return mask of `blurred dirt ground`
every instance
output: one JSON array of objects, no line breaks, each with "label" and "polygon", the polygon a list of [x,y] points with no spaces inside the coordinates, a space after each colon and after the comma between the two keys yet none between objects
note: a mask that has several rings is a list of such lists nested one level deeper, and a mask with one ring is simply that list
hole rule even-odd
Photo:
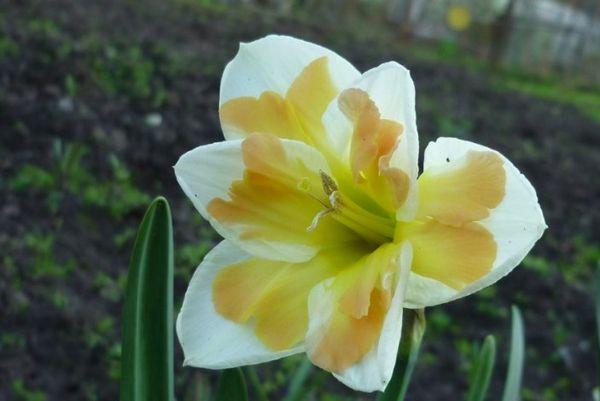
[{"label": "blurred dirt ground", "polygon": [[[221,139],[217,110],[220,73],[241,41],[248,41],[272,32],[290,34],[331,47],[364,70],[391,59],[408,66],[417,85],[417,115],[422,148],[438,136],[455,136],[485,144],[504,153],[527,175],[537,190],[550,229],[521,267],[495,286],[473,297],[429,310],[426,343],[407,399],[422,401],[463,398],[468,382],[469,362],[477,344],[488,332],[497,334],[501,349],[492,388],[497,400],[505,370],[510,304],[519,304],[525,315],[528,348],[524,382],[524,400],[589,400],[597,377],[592,299],[593,273],[599,262],[600,122],[569,103],[546,101],[504,88],[501,75],[458,62],[424,56],[417,45],[401,40],[396,28],[374,13],[333,16],[321,10],[284,17],[265,9],[216,5],[201,0],[136,1],[0,0],[0,287],[0,400],[114,400],[118,395],[120,310],[130,245],[145,207],[153,196],[164,193],[171,202],[174,213],[177,259],[176,304],[180,305],[187,280],[204,254],[219,238],[202,222],[177,186],[171,167],[182,153],[194,147]],[[307,399],[331,401],[346,399],[369,400],[374,396],[352,393],[326,374],[315,370],[307,387]],[[204,399],[216,377],[212,372],[177,367],[178,400]],[[258,371],[272,399],[278,399],[301,358],[261,366]]]}]

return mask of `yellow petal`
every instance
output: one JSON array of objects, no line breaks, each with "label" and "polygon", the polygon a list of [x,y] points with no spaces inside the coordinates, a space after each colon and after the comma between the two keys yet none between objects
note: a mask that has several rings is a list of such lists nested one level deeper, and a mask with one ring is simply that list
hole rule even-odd
[{"label": "yellow petal", "polygon": [[405,298],[409,273],[411,268],[412,248],[409,243],[403,243],[397,265],[398,272],[392,281],[393,296],[388,307],[378,340],[371,350],[356,363],[346,369],[334,373],[335,377],[354,390],[366,392],[384,391],[392,375],[401,338],[402,326],[403,305]]},{"label": "yellow petal", "polygon": [[328,58],[324,56],[313,61],[307,66],[293,83],[286,94],[286,100],[294,107],[303,128],[308,135],[313,137],[316,143],[320,142],[322,138],[315,138],[315,135],[322,135],[323,129],[321,122],[321,118],[330,102],[334,99],[338,92],[332,80],[328,67]]},{"label": "yellow petal", "polygon": [[314,60],[306,66],[290,86],[285,98],[273,91],[267,91],[262,93],[259,98],[249,97],[243,97],[231,99],[222,105],[219,111],[221,122],[226,129],[233,129],[246,135],[254,133],[270,134],[284,138],[299,140],[312,145],[322,144],[324,140],[323,128],[321,122],[321,118],[327,106],[334,98],[338,92],[329,73],[328,64],[329,60],[325,55]]},{"label": "yellow petal", "polygon": [[307,337],[307,353],[315,365],[332,372],[340,372],[355,364],[371,350],[378,341],[386,314],[393,296],[393,290],[396,286],[401,246],[397,244],[386,244],[365,256],[327,282],[322,283],[311,292],[309,306],[311,323]]},{"label": "yellow petal", "polygon": [[396,214],[398,219],[404,221],[412,220],[416,212],[416,191],[418,144],[414,103],[414,86],[408,70],[397,63],[388,62],[366,72],[357,80],[340,93],[337,100],[329,106],[323,117],[328,137],[335,154],[341,155],[343,162],[351,166],[347,179],[334,169],[341,188],[349,194],[355,202],[375,210],[347,188],[348,184],[377,202],[377,208],[382,209],[386,215]]},{"label": "yellow petal", "polygon": [[218,273],[213,282],[213,301],[216,311],[225,317],[240,324],[253,323],[256,336],[269,348],[273,350],[288,349],[304,339],[308,323],[308,293],[318,283],[337,274],[346,266],[368,251],[360,244],[354,244],[354,247],[331,249],[323,251],[309,261],[296,264],[255,258],[226,267]]},{"label": "yellow petal", "polygon": [[346,90],[341,93],[338,100],[339,108],[353,123],[354,127],[350,152],[350,166],[355,183],[359,185],[382,207],[388,211],[393,211],[402,205],[406,199],[409,187],[409,179],[405,172],[397,168],[390,167],[390,158],[396,147],[400,136],[403,131],[403,127],[400,123],[382,118],[375,103],[363,89],[352,88]]},{"label": "yellow petal", "polygon": [[[253,258],[233,243],[225,240],[210,251],[195,271],[186,291],[182,306],[178,315],[176,327],[178,337],[184,353],[184,365],[212,369],[223,369],[231,367],[264,362],[277,359],[303,351],[301,345],[291,348],[275,351],[265,346],[256,336],[250,324],[241,324],[226,318],[215,310],[215,305],[213,301],[213,286],[215,279],[222,270]],[[237,289],[244,289],[241,284]],[[230,295],[237,295],[233,290]],[[238,298],[241,302],[245,300]]]},{"label": "yellow petal", "polygon": [[219,111],[221,122],[224,127],[233,127],[237,130],[243,132],[246,136],[255,133],[270,134],[281,137],[286,138],[306,141],[306,136],[301,126],[297,116],[291,104],[287,102],[278,94],[274,92],[263,92],[259,98],[249,97],[242,97],[233,99],[222,105]]},{"label": "yellow petal", "polygon": [[431,217],[446,224],[457,225],[467,222],[478,221],[487,217],[491,209],[495,208],[505,196],[506,174],[501,157],[493,151],[475,151],[471,150],[458,160],[448,160],[447,166],[439,166],[425,170],[418,180],[419,196],[419,208],[417,218]]},{"label": "yellow petal", "polygon": [[[271,135],[255,135],[248,137],[242,144],[243,161],[246,167],[243,179],[232,183],[229,190],[229,199],[218,197],[211,200],[207,206],[208,213],[221,224],[236,227],[242,240],[274,241],[307,246],[317,249],[335,243],[354,240],[357,236],[344,226],[328,216],[323,217],[316,226],[312,227],[312,222],[316,215],[326,209],[327,195],[323,192],[321,178],[314,166],[307,166],[310,160],[289,156],[283,146],[280,139]],[[309,226],[313,228],[308,232]]]},{"label": "yellow petal", "polygon": [[388,305],[385,300],[389,297],[380,290],[376,289],[370,293],[368,313],[360,319],[338,312],[334,313],[328,323],[326,331],[314,349],[309,350],[311,361],[316,365],[331,372],[340,372],[356,363],[372,349],[380,335]]},{"label": "yellow petal", "polygon": [[407,240],[413,245],[413,266],[412,271],[417,274],[437,280],[454,289],[460,289],[486,275],[491,269],[496,258],[497,246],[491,233],[479,224],[475,223],[467,223],[459,227],[442,224],[434,220],[430,220],[423,222],[417,221],[399,226],[396,240]]},{"label": "yellow petal", "polygon": [[[464,287],[459,283],[452,288],[439,281],[431,278],[440,275],[434,273],[427,277],[417,274],[412,274],[407,293],[406,306],[412,308],[421,308],[436,305],[469,295],[491,285],[509,273],[520,263],[543,233],[546,225],[534,188],[524,175],[505,157],[496,151],[474,143],[454,138],[439,138],[434,142],[429,143],[424,152],[424,170],[426,176],[453,176],[462,170],[463,179],[459,181],[448,180],[436,196],[447,198],[447,205],[435,201],[435,196],[426,196],[427,200],[435,203],[427,205],[438,220],[451,224],[458,228],[469,225],[460,221],[481,219],[475,222],[487,231],[479,241],[486,241],[483,247],[492,252],[491,236],[495,244],[495,257],[491,268],[488,273]],[[487,268],[475,268],[478,277]],[[465,277],[462,282],[470,281],[474,277]],[[479,265],[484,266],[490,262],[484,260]],[[471,255],[466,260],[473,266]],[[451,191],[455,187],[459,187],[460,191]],[[472,246],[478,254],[477,244]],[[421,217],[425,222],[429,218]],[[496,205],[500,196],[502,200]],[[457,248],[466,248],[462,245]]]}]

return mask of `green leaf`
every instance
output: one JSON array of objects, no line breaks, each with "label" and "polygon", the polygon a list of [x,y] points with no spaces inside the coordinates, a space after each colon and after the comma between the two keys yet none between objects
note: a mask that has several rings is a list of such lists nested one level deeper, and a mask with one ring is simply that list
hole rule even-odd
[{"label": "green leaf", "polygon": [[467,401],[483,401],[487,393],[495,362],[496,344],[494,336],[488,335],[485,339],[474,363],[473,370],[474,373],[469,391],[467,397]]},{"label": "green leaf", "polygon": [[249,366],[244,369],[248,378],[252,388],[255,396],[258,401],[268,401],[268,397],[266,395],[262,385],[258,376],[255,369],[255,366]]},{"label": "green leaf", "polygon": [[512,328],[511,341],[510,356],[502,401],[520,401],[521,397],[520,395],[524,361],[524,353],[525,341],[523,319],[520,311],[516,306],[512,306]]},{"label": "green leaf", "polygon": [[[600,366],[600,262],[596,272],[596,281],[595,286],[596,284],[595,303],[596,323],[597,333],[597,348],[598,366]],[[597,385],[600,386],[600,376],[598,379]],[[600,368],[597,373],[600,374]],[[600,391],[595,392],[600,394]]]},{"label": "green leaf", "polygon": [[392,378],[388,384],[385,392],[379,395],[377,401],[403,401],[407,391],[414,368],[416,364],[423,335],[425,331],[425,318],[423,310],[413,310],[405,309],[403,319],[402,338]]},{"label": "green leaf", "polygon": [[313,368],[313,365],[307,357],[300,365],[300,366],[292,378],[288,390],[287,394],[283,400],[284,401],[298,401],[302,395],[302,392],[304,384],[308,378]]},{"label": "green leaf", "polygon": [[248,397],[246,385],[243,373],[239,367],[222,371],[218,384],[215,401],[248,401]]},{"label": "green leaf", "polygon": [[121,397],[121,401],[173,401],[173,252],[172,221],[168,202],[162,197],[154,200],[148,209],[139,228],[130,264],[125,300],[123,319]]}]

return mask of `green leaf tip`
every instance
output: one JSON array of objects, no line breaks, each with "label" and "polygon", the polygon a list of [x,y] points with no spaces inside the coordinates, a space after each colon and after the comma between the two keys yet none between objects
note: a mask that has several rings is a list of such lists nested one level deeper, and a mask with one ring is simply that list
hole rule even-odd
[{"label": "green leaf tip", "polygon": [[172,221],[169,205],[165,198],[159,196],[150,205],[144,216],[139,228],[132,255],[128,274],[123,315],[122,354],[122,372],[120,396],[121,401],[173,401],[173,244]]},{"label": "green leaf tip", "polygon": [[159,205],[164,206],[167,208],[169,208],[169,204],[167,200],[164,196],[160,195],[161,196],[158,196],[152,201],[151,206],[155,204]]},{"label": "green leaf tip", "polygon": [[511,309],[512,313],[512,318],[511,341],[509,361],[503,395],[502,401],[521,401],[521,386],[523,373],[525,341],[524,326],[522,315],[518,307],[513,305]]},{"label": "green leaf tip", "polygon": [[496,342],[493,335],[488,335],[484,340],[480,350],[473,363],[473,367],[471,385],[466,400],[469,401],[483,401],[486,397],[495,363],[496,349]]},{"label": "green leaf tip", "polygon": [[[597,333],[596,344],[598,363],[598,374],[600,375],[600,261],[596,270],[595,287],[595,307],[596,329]],[[595,391],[595,394],[597,394],[600,400],[600,391]],[[600,386],[600,377],[596,378],[598,379],[597,385]]]}]

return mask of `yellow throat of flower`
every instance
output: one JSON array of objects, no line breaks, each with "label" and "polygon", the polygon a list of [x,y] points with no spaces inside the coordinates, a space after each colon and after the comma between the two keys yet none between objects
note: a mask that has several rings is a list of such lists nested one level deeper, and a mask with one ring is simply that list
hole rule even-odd
[{"label": "yellow throat of flower", "polygon": [[314,230],[318,224],[320,219],[326,216],[330,216],[359,235],[367,241],[376,244],[380,244],[392,241],[394,237],[395,227],[396,224],[395,219],[381,216],[371,212],[360,206],[338,189],[337,185],[331,177],[322,171],[320,173],[324,192],[327,196],[328,202],[322,204],[327,208],[315,215],[311,225],[306,230],[310,232]]}]

